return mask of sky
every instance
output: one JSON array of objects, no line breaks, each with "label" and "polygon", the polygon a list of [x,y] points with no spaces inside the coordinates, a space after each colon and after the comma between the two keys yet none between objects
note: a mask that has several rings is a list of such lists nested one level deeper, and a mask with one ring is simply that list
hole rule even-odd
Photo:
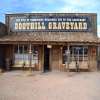
[{"label": "sky", "polygon": [[54,12],[58,13],[56,12],[61,13],[59,12],[64,13],[97,13],[97,31],[99,38],[100,36],[100,0],[1,0],[0,3],[0,22],[3,22],[4,24],[5,20],[5,14],[14,13],[32,13],[36,12],[34,13],[47,12],[53,12],[54,14]]}]

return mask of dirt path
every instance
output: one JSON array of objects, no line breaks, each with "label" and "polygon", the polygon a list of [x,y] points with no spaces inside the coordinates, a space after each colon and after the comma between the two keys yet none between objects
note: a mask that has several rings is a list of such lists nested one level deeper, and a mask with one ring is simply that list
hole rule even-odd
[{"label": "dirt path", "polygon": [[57,72],[39,73],[33,73],[33,75],[31,76],[27,76],[25,72],[18,71],[14,71],[12,72],[7,72],[1,75],[0,76],[0,100],[100,100],[100,72],[88,72],[74,73],[70,73],[70,75],[69,75],[65,72]]}]

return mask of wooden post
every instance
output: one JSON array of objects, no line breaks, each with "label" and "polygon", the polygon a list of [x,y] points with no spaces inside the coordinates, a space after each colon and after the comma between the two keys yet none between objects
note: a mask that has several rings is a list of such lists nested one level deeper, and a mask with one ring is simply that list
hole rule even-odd
[{"label": "wooden post", "polygon": [[77,54],[78,58],[78,65],[79,63],[79,48],[78,51],[78,56]]},{"label": "wooden post", "polygon": [[42,55],[42,72],[44,72],[44,46],[43,44]]},{"label": "wooden post", "polygon": [[60,70],[63,71],[64,71],[63,63],[62,60],[63,50],[63,46],[61,46],[60,49]]},{"label": "wooden post", "polygon": [[18,46],[18,55],[20,52],[19,47],[19,43]]},{"label": "wooden post", "polygon": [[50,70],[49,68],[50,72],[52,69],[51,70],[52,63],[51,65],[52,61],[51,56],[52,56],[51,51],[52,50],[51,47],[49,53],[50,51],[49,59],[50,57],[49,61],[50,61],[49,66]]},{"label": "wooden post", "polygon": [[67,49],[67,62],[66,60],[67,63],[66,64],[67,68],[67,72],[69,72],[69,68],[70,58],[70,49],[69,48],[70,46],[68,44]]},{"label": "wooden post", "polygon": [[32,45],[30,43],[29,48],[29,63],[30,71],[32,71]]},{"label": "wooden post", "polygon": [[86,60],[84,58],[84,46],[83,49],[83,60],[82,61]]},{"label": "wooden post", "polygon": [[23,44],[22,48],[23,60],[23,71],[25,67],[25,63],[24,54],[24,46]]}]

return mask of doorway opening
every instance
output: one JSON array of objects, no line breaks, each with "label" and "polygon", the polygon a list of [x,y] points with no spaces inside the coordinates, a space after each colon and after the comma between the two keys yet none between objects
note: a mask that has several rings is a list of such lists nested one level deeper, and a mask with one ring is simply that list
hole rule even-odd
[{"label": "doorway opening", "polygon": [[46,44],[44,47],[44,72],[46,72],[50,70],[50,49],[46,47],[48,46]]}]

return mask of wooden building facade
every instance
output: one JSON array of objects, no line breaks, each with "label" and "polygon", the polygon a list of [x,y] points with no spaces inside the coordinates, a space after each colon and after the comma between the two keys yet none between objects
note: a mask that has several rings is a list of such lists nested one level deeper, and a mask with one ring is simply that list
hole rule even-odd
[{"label": "wooden building facade", "polygon": [[76,69],[74,68],[79,67],[79,69],[83,69],[96,70],[97,68],[97,47],[99,43],[98,41],[97,32],[97,15],[93,13],[27,13],[23,14],[6,14],[6,20],[7,32],[5,36],[0,37],[0,47],[4,49],[1,51],[5,54],[3,58],[5,63],[5,68],[9,69],[12,68],[28,68],[33,66],[34,70],[41,71],[53,70],[62,71],[66,71],[67,68],[72,69]]}]

